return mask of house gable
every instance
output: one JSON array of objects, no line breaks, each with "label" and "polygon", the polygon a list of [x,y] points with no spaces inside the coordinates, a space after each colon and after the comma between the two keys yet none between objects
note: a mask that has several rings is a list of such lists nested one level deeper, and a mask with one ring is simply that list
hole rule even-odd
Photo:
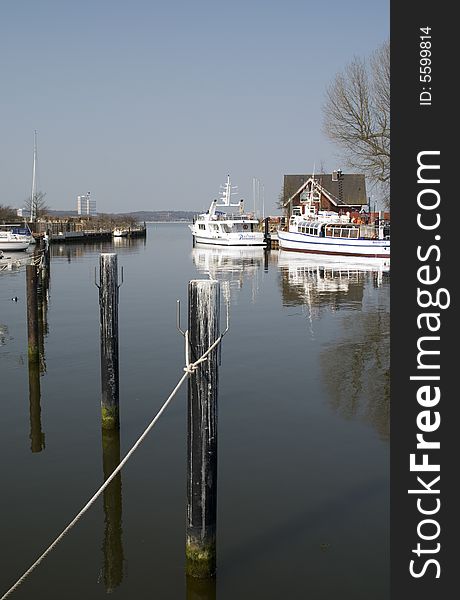
[{"label": "house gable", "polygon": [[359,210],[362,206],[367,204],[367,199],[365,181],[365,176],[360,174],[340,174],[336,182],[331,174],[323,174],[315,175],[308,174],[304,175],[284,175],[284,189],[288,196],[288,199],[283,206],[290,212],[292,206],[300,204],[300,194],[314,178],[316,188],[321,192],[321,208],[339,211],[344,208],[349,209],[355,209]]}]

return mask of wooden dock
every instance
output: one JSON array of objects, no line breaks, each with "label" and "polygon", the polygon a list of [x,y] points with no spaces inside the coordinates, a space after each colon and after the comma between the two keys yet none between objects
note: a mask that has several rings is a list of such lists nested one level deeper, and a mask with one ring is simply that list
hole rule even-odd
[{"label": "wooden dock", "polygon": [[[74,230],[68,231],[64,231],[48,230],[48,239],[50,243],[55,243],[78,242],[87,243],[93,241],[110,241],[113,237],[113,233],[112,229],[100,229],[98,230],[82,230],[78,231]],[[133,228],[130,228],[126,237],[131,238],[139,238],[146,237],[146,227]],[[46,232],[44,231],[32,233],[37,241],[43,238]]]}]

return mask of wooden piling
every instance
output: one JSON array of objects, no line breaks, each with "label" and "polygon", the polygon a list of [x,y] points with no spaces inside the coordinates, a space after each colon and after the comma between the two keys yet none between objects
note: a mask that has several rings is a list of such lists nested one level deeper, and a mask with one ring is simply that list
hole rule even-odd
[{"label": "wooden piling", "polygon": [[102,393],[101,400],[102,429],[118,429],[119,425],[119,361],[118,338],[118,277],[117,254],[113,253],[101,253],[100,258],[100,281],[99,288],[100,322],[101,366]]},{"label": "wooden piling", "polygon": [[27,306],[28,351],[29,361],[36,362],[38,363],[39,359],[39,335],[38,312],[38,278],[37,267],[34,265],[26,265],[26,284]]},{"label": "wooden piling", "polygon": [[269,223],[270,219],[271,218],[267,217],[264,220],[264,240],[266,244],[266,248],[271,249],[271,238],[269,228]]},{"label": "wooden piling", "polygon": [[50,277],[49,274],[49,252],[44,245],[42,251],[42,255],[38,275],[37,299],[38,303],[38,318],[39,340],[39,352],[40,374],[44,374],[46,371],[45,338],[49,331],[47,315],[48,309],[48,294]]},{"label": "wooden piling", "polygon": [[[188,448],[186,558],[186,572],[188,576],[196,578],[208,578],[214,576],[216,565],[217,460],[217,406],[218,384],[218,347],[209,354],[206,361],[199,365],[188,381]],[[190,351],[190,358],[193,363],[215,342],[219,335],[220,287],[218,280],[194,280],[189,282],[189,313],[188,324]]]}]

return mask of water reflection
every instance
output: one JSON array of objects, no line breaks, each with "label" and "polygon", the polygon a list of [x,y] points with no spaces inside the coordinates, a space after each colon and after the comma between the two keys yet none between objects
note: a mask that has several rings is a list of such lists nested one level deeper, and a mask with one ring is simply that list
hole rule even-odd
[{"label": "water reflection", "polygon": [[371,281],[373,286],[379,287],[388,276],[390,267],[378,259],[371,259],[367,262],[360,261],[355,263],[319,257],[306,257],[292,253],[280,251],[278,263],[281,274],[281,287],[283,303],[285,306],[305,304],[313,314],[319,315],[322,308],[337,310],[343,307],[362,304],[364,286],[365,282]]},{"label": "water reflection", "polygon": [[186,577],[186,600],[216,600],[216,579],[214,578],[207,579],[201,580],[190,577]]},{"label": "water reflection", "polygon": [[[104,540],[103,544],[104,564],[103,570],[104,584],[108,594],[121,584],[123,577],[123,562],[122,523],[122,489],[121,474],[120,472],[103,492],[103,503],[105,519]],[[109,477],[120,461],[120,432],[116,430],[106,430],[102,429],[103,464],[104,482]]]},{"label": "water reflection", "polygon": [[0,324],[0,346],[2,346],[6,344],[8,340],[12,339],[11,338],[9,334],[8,326],[3,324]]},{"label": "water reflection", "polygon": [[[212,279],[216,279],[222,282],[227,282],[227,289],[234,290],[243,289],[244,281],[249,279],[252,283],[252,293],[254,302],[258,293],[259,275],[260,271],[266,261],[265,252],[263,247],[217,247],[196,244],[192,251],[192,260],[198,272],[208,275]],[[226,287],[224,287],[224,296]]]},{"label": "water reflection", "polygon": [[44,253],[38,275],[36,294],[37,294],[36,316],[38,329],[38,360],[29,354],[28,365],[29,389],[29,396],[30,440],[31,444],[30,448],[33,453],[40,452],[45,449],[45,435],[42,430],[41,415],[41,393],[40,378],[46,371],[45,337],[47,336],[49,331],[48,322],[48,311],[50,280],[50,263],[48,253]]},{"label": "water reflection", "polygon": [[389,362],[390,346],[389,330],[390,326],[390,313],[376,310],[370,312],[364,311],[359,320],[350,315],[344,316],[342,323],[342,340],[337,344],[329,346],[321,352],[320,359],[325,382],[329,393],[329,405],[345,418],[360,418],[372,424],[382,439],[389,440],[390,406],[390,366]]},{"label": "water reflection", "polygon": [[40,398],[41,394],[40,389],[40,365],[41,364],[29,359],[29,367],[28,371],[29,377],[29,404],[30,426],[30,437],[31,444],[30,448],[33,453],[41,452],[45,447],[45,435],[42,430],[41,419],[41,407]]},{"label": "water reflection", "polygon": [[85,256],[109,252],[116,252],[120,254],[129,253],[139,251],[142,247],[146,246],[147,238],[131,238],[125,237],[123,238],[113,238],[112,240],[100,241],[92,241],[87,243],[81,242],[52,243],[50,246],[51,256],[57,258],[65,258],[70,264],[73,260],[77,260]]},{"label": "water reflection", "polygon": [[117,251],[125,249],[131,250],[142,246],[146,246],[147,242],[147,236],[138,238],[126,237],[113,237],[113,246]]},{"label": "water reflection", "polygon": [[279,261],[283,304],[287,306],[301,305],[305,307],[313,341],[315,320],[320,319],[323,313],[338,312],[339,326],[335,328],[335,338],[321,349],[319,355],[324,384],[328,392],[328,404],[345,418],[360,418],[372,424],[382,439],[389,440],[389,430],[390,366],[389,362],[390,328],[390,314],[386,287],[389,283],[389,266],[383,261],[372,259],[365,262],[357,261],[353,263],[329,259],[293,256],[289,253],[280,253]]}]

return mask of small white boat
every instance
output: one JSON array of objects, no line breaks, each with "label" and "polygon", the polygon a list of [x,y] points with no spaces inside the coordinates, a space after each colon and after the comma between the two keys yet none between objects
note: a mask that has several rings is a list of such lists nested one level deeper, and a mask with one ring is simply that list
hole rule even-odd
[{"label": "small white boat", "polygon": [[[231,186],[229,175],[222,191],[220,201],[213,200],[208,211],[197,216],[190,227],[194,243],[207,244],[217,246],[265,246],[264,232],[259,231],[259,222],[251,215],[243,213],[243,200],[237,203],[231,203],[231,196],[236,194],[236,186]],[[220,208],[228,209],[234,207],[239,209],[237,213],[227,213]]]},{"label": "small white boat", "polygon": [[7,251],[21,251],[26,250],[29,246],[33,237],[29,227],[25,224],[7,224],[9,225],[0,224],[0,250]]},{"label": "small white boat", "polygon": [[366,257],[390,259],[390,226],[381,220],[371,225],[351,222],[349,215],[340,215],[332,211],[324,211],[318,210],[319,200],[319,194],[315,187],[315,181],[312,181],[310,189],[306,191],[301,206],[295,207],[289,222],[288,231],[278,230],[279,247],[283,250],[306,253],[353,257]]},{"label": "small white boat", "polygon": [[127,237],[128,235],[128,230],[124,229],[118,229],[118,228],[113,230],[113,237]]}]

